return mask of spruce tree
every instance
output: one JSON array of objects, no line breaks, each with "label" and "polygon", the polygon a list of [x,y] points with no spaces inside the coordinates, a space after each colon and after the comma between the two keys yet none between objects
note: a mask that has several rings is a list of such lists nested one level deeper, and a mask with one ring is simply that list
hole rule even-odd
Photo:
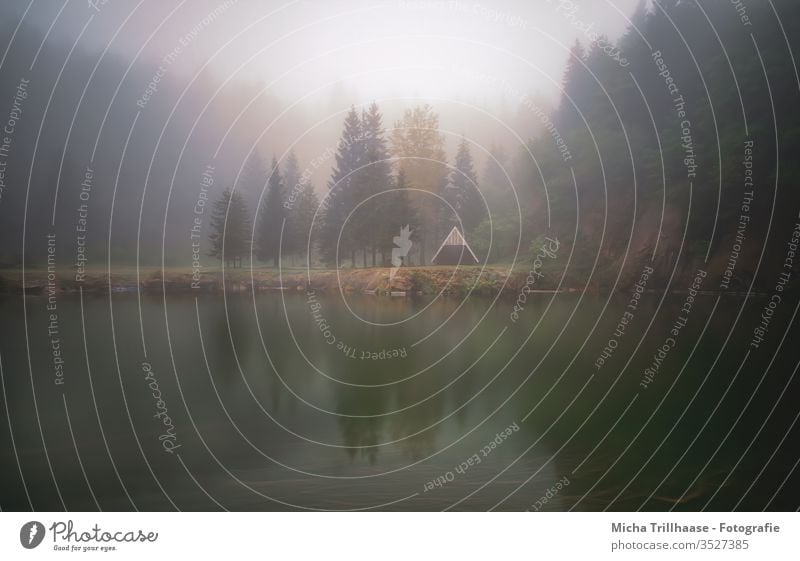
[{"label": "spruce tree", "polygon": [[272,165],[272,171],[267,182],[267,191],[260,210],[258,229],[258,258],[263,261],[272,261],[274,266],[278,266],[280,258],[281,246],[281,234],[286,213],[284,206],[285,196],[285,186],[278,165],[277,159],[273,158]]},{"label": "spruce tree", "polygon": [[454,225],[460,221],[465,231],[470,231],[478,225],[485,214],[485,207],[478,186],[478,181],[469,147],[466,139],[462,137],[455,162],[455,168],[450,174],[450,180],[445,191],[445,198],[454,208],[458,216],[453,218]]},{"label": "spruce tree", "polygon": [[[352,228],[348,227],[347,231],[342,231],[346,219],[355,205],[356,199],[353,186],[356,181],[354,173],[364,162],[364,146],[361,120],[355,108],[351,108],[344,122],[344,127],[335,158],[336,163],[329,184],[329,191],[323,203],[325,210],[321,228],[319,248],[323,261],[329,266],[339,266],[344,256],[349,255],[355,267],[356,242]],[[338,246],[339,262],[336,261]]]},{"label": "spruce tree", "polygon": [[293,261],[296,256],[304,256],[310,264],[313,252],[312,235],[312,223],[319,208],[319,200],[312,185],[303,178],[299,161],[294,152],[290,151],[284,167],[283,177],[286,191],[284,208],[286,212],[286,226],[284,235],[283,252],[291,257]]},{"label": "spruce tree", "polygon": [[490,157],[487,161],[481,179],[481,190],[484,194],[490,211],[493,217],[510,214],[515,208],[512,190],[513,186],[510,178],[513,173],[508,166],[508,157],[502,145],[492,143],[490,150]]},{"label": "spruce tree", "polygon": [[261,155],[258,151],[254,151],[245,163],[242,173],[236,186],[236,191],[240,193],[248,202],[252,208],[257,209],[259,201],[266,183],[269,172],[267,164]]},{"label": "spruce tree", "polygon": [[563,93],[558,116],[558,125],[566,129],[584,124],[580,113],[588,109],[588,98],[591,94],[595,83],[585,66],[586,52],[578,39],[571,48],[563,80]]},{"label": "spruce tree", "polygon": [[[411,233],[411,239],[417,247],[420,239],[418,232],[420,225],[418,214],[410,198],[408,189],[409,185],[402,169],[393,181],[393,191],[381,197],[381,204],[379,213],[382,218],[381,225],[377,238],[378,248],[381,253],[384,266],[390,266],[391,253],[394,246],[394,237],[400,234],[401,228],[410,227]],[[409,265],[412,253],[419,253],[412,249],[404,260],[404,264]]]},{"label": "spruce tree", "polygon": [[283,166],[283,178],[288,197],[294,191],[300,192],[301,188],[301,173],[299,161],[293,150],[290,151]]},{"label": "spruce tree", "polygon": [[313,247],[310,241],[312,237],[312,223],[319,207],[319,201],[312,184],[305,182],[299,184],[299,192],[288,210],[286,244],[291,255],[304,257],[310,263],[313,251]]},{"label": "spruce tree", "polygon": [[209,238],[211,245],[208,255],[232,264],[234,268],[241,267],[243,257],[250,254],[250,241],[251,229],[250,214],[244,197],[237,191],[227,187],[220,198],[213,205],[211,214]]},{"label": "spruce tree", "polygon": [[286,229],[283,239],[283,253],[292,257],[305,254],[308,246],[308,239],[310,234],[311,224],[319,202],[312,186],[306,184],[301,175],[300,164],[295,154],[292,150],[286,159],[286,163],[283,168],[283,180],[286,191],[284,206],[286,210]]},{"label": "spruce tree", "polygon": [[368,248],[371,253],[371,260],[372,266],[376,266],[376,256],[381,244],[377,238],[376,234],[381,231],[381,225],[385,218],[379,211],[382,196],[374,196],[391,188],[393,184],[387,142],[384,136],[385,132],[382,123],[382,117],[377,104],[373,102],[368,109],[362,113],[362,124],[365,160],[364,166],[357,174],[356,182],[358,187],[355,191],[359,201],[367,201],[360,208],[357,216],[351,218],[356,220],[355,229],[357,237],[365,247],[364,265],[366,266],[366,252]]},{"label": "spruce tree", "polygon": [[[391,138],[393,155],[399,159],[398,168],[403,171],[410,187],[440,195],[445,187],[448,175],[444,137],[439,131],[439,117],[428,104],[405,111],[402,120],[397,122]],[[418,232],[421,265],[426,263],[426,248],[430,249],[437,243],[442,227],[441,219],[442,205],[432,202],[433,197],[417,192],[410,196],[417,209],[419,218]]]}]

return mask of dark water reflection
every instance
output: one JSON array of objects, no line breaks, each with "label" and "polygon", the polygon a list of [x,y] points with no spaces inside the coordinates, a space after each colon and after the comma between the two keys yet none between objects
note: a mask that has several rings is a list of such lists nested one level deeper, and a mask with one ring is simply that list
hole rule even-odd
[{"label": "dark water reflection", "polygon": [[[4,509],[285,509],[290,508],[351,509],[383,506],[394,509],[529,509],[538,503],[542,510],[796,508],[797,477],[791,470],[799,454],[789,444],[797,408],[791,336],[767,371],[783,330],[776,330],[772,346],[754,354],[739,368],[762,302],[752,299],[731,335],[731,329],[743,299],[702,297],[648,389],[639,386],[645,371],[679,313],[684,296],[670,297],[656,313],[660,296],[647,296],[610,360],[598,371],[594,364],[623,313],[626,299],[540,295],[529,302],[517,323],[510,322],[511,303],[481,299],[431,301],[348,296],[349,309],[337,295],[263,294],[236,294],[209,296],[142,297],[142,327],[136,295],[123,294],[92,296],[78,297],[61,296],[58,301],[59,338],[64,364],[64,385],[56,385],[45,298],[27,299],[27,339],[21,298],[0,299],[4,391],[15,444],[3,414],[3,483],[0,505]],[[142,368],[143,361],[151,365],[151,378]],[[550,492],[559,480],[570,484]],[[167,413],[173,430],[161,423]]]}]

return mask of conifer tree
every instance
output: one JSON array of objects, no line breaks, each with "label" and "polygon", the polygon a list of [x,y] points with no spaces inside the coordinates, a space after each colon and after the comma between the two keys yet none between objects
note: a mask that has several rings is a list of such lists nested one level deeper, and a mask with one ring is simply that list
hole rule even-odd
[{"label": "conifer tree", "polygon": [[258,151],[254,151],[245,163],[244,168],[237,184],[236,189],[248,202],[249,205],[256,210],[269,174],[269,170],[266,162]]},{"label": "conifer tree", "polygon": [[319,248],[323,261],[330,266],[338,266],[344,257],[349,255],[355,267],[356,241],[351,227],[343,231],[344,223],[356,203],[353,186],[356,182],[355,173],[364,161],[364,145],[361,119],[355,109],[352,107],[345,120],[344,127],[335,158],[336,162],[329,184],[329,191],[323,203],[325,210],[321,228]]},{"label": "conifer tree", "polygon": [[[395,124],[395,129],[392,134],[392,151],[394,156],[399,158],[398,167],[404,174],[411,187],[432,193],[441,194],[445,187],[448,175],[444,137],[439,131],[439,117],[428,104],[405,111],[402,119]],[[411,198],[417,209],[419,217],[418,233],[419,237],[420,261],[425,265],[427,250],[432,248],[440,234],[442,226],[440,218],[442,204],[432,203],[432,197],[419,193],[415,193]]]},{"label": "conifer tree", "polygon": [[588,107],[587,99],[592,92],[593,80],[585,66],[586,52],[578,39],[571,48],[563,80],[563,93],[558,117],[559,125],[565,128],[580,126],[583,122],[580,112],[586,111]]},{"label": "conifer tree", "polygon": [[[381,202],[380,214],[382,218],[382,223],[377,237],[378,248],[381,253],[384,266],[390,266],[389,260],[394,246],[394,237],[399,235],[402,228],[408,226],[412,232],[410,238],[416,246],[420,238],[418,232],[420,224],[417,212],[410,198],[405,173],[401,170],[393,181],[393,188],[392,192],[380,198]],[[412,253],[419,253],[412,249],[404,260],[404,264],[410,264]]]},{"label": "conifer tree", "polygon": [[445,191],[445,198],[455,210],[458,216],[453,218],[454,225],[458,224],[459,218],[465,232],[474,229],[485,215],[485,207],[478,188],[478,181],[469,147],[466,139],[462,137],[462,141],[459,146],[455,162],[455,168],[450,174],[450,180]]},{"label": "conifer tree", "polygon": [[258,234],[258,258],[263,261],[272,261],[274,266],[278,266],[280,258],[281,246],[281,234],[286,213],[284,208],[285,192],[285,186],[278,165],[277,159],[273,157],[272,170],[267,182],[267,190],[259,213]]},{"label": "conifer tree", "polygon": [[319,208],[319,200],[311,183],[303,179],[298,161],[295,155],[291,152],[286,162],[284,176],[287,192],[285,204],[287,219],[286,233],[284,237],[284,251],[293,257],[300,255],[310,261],[313,249],[311,241],[312,237],[312,223]]},{"label": "conifer tree", "polygon": [[355,189],[359,202],[364,201],[359,210],[358,215],[353,217],[356,221],[355,228],[356,235],[363,245],[365,267],[366,265],[366,251],[370,250],[372,266],[376,266],[376,256],[381,244],[376,235],[380,231],[384,217],[378,210],[381,206],[381,196],[374,196],[391,188],[393,183],[389,158],[389,152],[382,123],[382,117],[377,104],[373,102],[368,109],[362,113],[362,124],[365,161],[362,168],[357,172],[356,183],[359,186]]},{"label": "conifer tree", "polygon": [[213,204],[210,221],[211,231],[209,235],[211,245],[208,255],[219,259],[233,265],[234,268],[242,266],[243,257],[250,254],[250,240],[251,232],[249,212],[245,199],[238,191],[226,188],[220,198]]},{"label": "conifer tree", "polygon": [[513,173],[507,165],[509,159],[502,145],[493,143],[490,148],[490,156],[487,161],[481,177],[481,190],[484,194],[490,211],[493,216],[511,213],[515,206],[512,190],[513,186],[511,179]]}]

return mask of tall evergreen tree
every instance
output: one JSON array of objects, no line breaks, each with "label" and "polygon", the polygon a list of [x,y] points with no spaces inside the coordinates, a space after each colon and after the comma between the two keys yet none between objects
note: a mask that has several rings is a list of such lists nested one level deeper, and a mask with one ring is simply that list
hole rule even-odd
[{"label": "tall evergreen tree", "polygon": [[286,191],[289,193],[296,189],[299,191],[301,186],[301,173],[299,161],[293,150],[290,151],[283,166],[283,178]]},{"label": "tall evergreen tree", "polygon": [[267,163],[258,151],[254,151],[246,162],[238,183],[236,189],[248,202],[251,207],[257,211],[258,203],[260,199],[269,174]]},{"label": "tall evergreen tree", "polygon": [[381,205],[381,197],[376,195],[391,188],[393,184],[389,159],[389,152],[382,122],[382,117],[377,104],[373,102],[368,109],[362,113],[362,125],[365,161],[362,168],[357,174],[355,192],[359,202],[364,201],[357,216],[352,217],[356,220],[355,229],[356,235],[363,245],[364,257],[364,265],[367,266],[366,257],[367,249],[371,252],[372,266],[376,266],[376,255],[380,245],[375,234],[380,231],[384,218],[378,210]]},{"label": "tall evergreen tree", "polygon": [[280,258],[281,246],[281,234],[286,213],[284,208],[285,188],[276,157],[272,159],[272,171],[267,182],[267,192],[261,207],[259,217],[258,240],[258,258],[263,261],[272,261],[274,266],[278,266]]},{"label": "tall evergreen tree", "polygon": [[470,231],[476,227],[486,213],[484,205],[478,186],[477,176],[467,140],[462,137],[455,160],[455,169],[450,172],[450,180],[445,191],[445,198],[456,211],[457,216],[450,217],[454,225],[461,223],[465,231]]},{"label": "tall evergreen tree", "polygon": [[283,248],[284,252],[293,257],[300,255],[310,259],[309,250],[312,223],[319,206],[319,201],[312,184],[303,180],[298,160],[294,152],[290,152],[284,168],[284,181],[287,192],[285,204],[287,222]]},{"label": "tall evergreen tree", "polygon": [[[443,193],[448,176],[444,137],[439,131],[439,117],[428,104],[407,110],[400,121],[396,122],[392,137],[392,152],[395,157],[399,158],[398,167],[404,174],[411,187],[437,194]],[[431,203],[431,197],[420,193],[415,193],[411,198],[418,210],[420,222],[418,229],[421,263],[426,263],[427,249],[431,249],[440,236],[442,227],[441,220],[442,204]]]},{"label": "tall evergreen tree", "polygon": [[[384,266],[389,266],[391,254],[394,247],[394,237],[399,235],[402,228],[408,226],[411,231],[411,239],[414,244],[418,244],[419,238],[418,230],[420,225],[417,211],[412,203],[408,189],[409,185],[402,169],[393,181],[393,191],[381,198],[381,206],[379,212],[382,219],[379,234],[376,238]],[[410,264],[413,253],[419,253],[413,250],[404,258],[404,264]]]},{"label": "tall evergreen tree", "polygon": [[307,240],[299,239],[307,233],[296,227],[295,223],[300,217],[299,211],[300,199],[304,191],[304,186],[301,181],[300,164],[293,150],[289,154],[283,166],[283,177],[286,194],[284,200],[284,204],[286,219],[286,228],[283,243],[283,251],[285,255],[293,256],[305,250]]},{"label": "tall evergreen tree", "polygon": [[237,191],[226,188],[219,199],[213,204],[210,221],[211,231],[209,235],[211,245],[208,255],[232,264],[234,268],[241,267],[243,258],[250,253],[250,242],[251,230],[250,213],[244,197]]},{"label": "tall evergreen tree", "polygon": [[313,239],[312,234],[312,225],[315,215],[319,208],[319,199],[311,183],[303,183],[302,188],[295,204],[289,212],[290,219],[289,226],[289,231],[292,242],[293,254],[298,255],[310,261],[313,256],[314,247],[310,240]]},{"label": "tall evergreen tree", "polygon": [[585,66],[586,52],[580,41],[576,39],[568,58],[563,80],[563,93],[558,118],[558,124],[565,128],[579,125],[583,123],[580,113],[587,109],[587,98],[593,90],[591,86],[595,83]]},{"label": "tall evergreen tree", "polygon": [[481,189],[485,196],[489,209],[493,216],[497,216],[510,213],[514,208],[514,198],[512,192],[512,184],[510,179],[512,172],[508,167],[509,159],[503,145],[491,143],[490,156],[487,161],[481,177]]},{"label": "tall evergreen tree", "polygon": [[[355,196],[353,186],[356,180],[354,173],[364,162],[364,146],[361,119],[353,106],[347,115],[335,158],[336,163],[329,184],[329,191],[323,205],[325,209],[321,229],[319,247],[322,259],[328,266],[339,266],[343,257],[349,254],[355,267],[355,254],[357,245],[352,228],[342,231],[345,221],[355,205]],[[339,262],[337,262],[337,246],[341,236],[341,242],[338,246]]]}]

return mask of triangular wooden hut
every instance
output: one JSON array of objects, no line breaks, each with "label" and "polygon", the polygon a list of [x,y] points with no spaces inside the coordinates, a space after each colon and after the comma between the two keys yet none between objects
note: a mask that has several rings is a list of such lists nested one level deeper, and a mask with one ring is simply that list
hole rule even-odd
[{"label": "triangular wooden hut", "polygon": [[436,265],[460,265],[458,264],[471,265],[478,264],[479,260],[470,247],[457,227],[453,227],[432,259],[432,263]]}]

